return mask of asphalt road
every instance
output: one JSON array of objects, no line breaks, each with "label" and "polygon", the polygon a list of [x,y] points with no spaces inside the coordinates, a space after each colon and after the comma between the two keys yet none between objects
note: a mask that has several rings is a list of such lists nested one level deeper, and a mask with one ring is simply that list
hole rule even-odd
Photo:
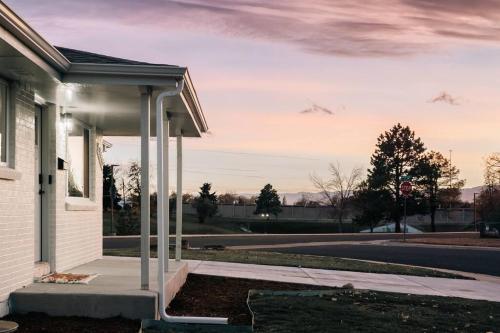
[{"label": "asphalt road", "polygon": [[[384,245],[339,244],[339,245],[308,246],[274,249],[265,249],[270,251],[340,257],[388,262],[457,270],[468,272],[500,276],[500,250],[496,249],[461,248],[453,247],[432,247],[408,245],[402,246],[388,244]],[[201,247],[207,245],[241,246],[248,245],[271,245],[310,242],[359,241],[400,239],[402,235],[392,234],[329,234],[327,235],[242,235],[220,236],[186,236],[191,247]],[[140,237],[104,237],[104,248],[136,248],[140,246]],[[449,233],[438,233],[434,234],[426,234],[425,237],[457,237],[457,234]],[[422,235],[410,235],[408,237],[422,237]],[[154,236],[151,243],[156,244]]]},{"label": "asphalt road", "polygon": [[409,245],[401,246],[379,245],[332,245],[334,246],[302,247],[270,250],[276,252],[330,256],[379,261],[422,266],[456,270],[467,272],[500,276],[500,250],[490,249],[454,248],[413,246]]}]

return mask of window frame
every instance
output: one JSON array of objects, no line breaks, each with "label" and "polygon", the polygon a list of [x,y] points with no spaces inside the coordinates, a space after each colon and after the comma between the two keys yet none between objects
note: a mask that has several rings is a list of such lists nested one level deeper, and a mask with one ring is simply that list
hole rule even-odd
[{"label": "window frame", "polygon": [[84,153],[83,160],[83,191],[82,196],[74,196],[70,195],[69,190],[69,177],[71,165],[71,161],[69,161],[69,155],[68,151],[69,147],[69,131],[65,126],[66,141],[65,145],[66,155],[66,160],[68,163],[68,168],[66,174],[66,198],[74,198],[89,199],[90,201],[91,195],[90,191],[91,159],[91,147],[92,127],[80,120],[72,117],[73,126],[78,126],[82,127],[83,131],[83,155]]},{"label": "window frame", "polygon": [[[5,142],[0,143],[0,155],[5,156],[5,160],[3,162],[0,158],[0,167],[9,167],[10,165],[10,122],[10,86],[8,82],[4,79],[0,77],[0,89],[5,89],[5,100],[2,102],[5,114],[0,116],[3,117],[4,123],[4,138]],[[2,152],[3,144],[6,150]]]}]

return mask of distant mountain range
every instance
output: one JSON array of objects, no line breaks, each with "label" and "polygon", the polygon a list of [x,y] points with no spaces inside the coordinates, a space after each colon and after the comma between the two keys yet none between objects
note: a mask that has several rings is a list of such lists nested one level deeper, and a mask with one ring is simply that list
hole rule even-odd
[{"label": "distant mountain range", "polygon": [[[310,200],[317,201],[321,201],[323,198],[321,193],[313,192],[294,192],[296,193],[290,192],[280,192],[279,194],[281,198],[286,197],[286,201],[289,205],[293,204],[298,201],[304,196]],[[478,187],[466,188],[462,189],[462,195],[461,200],[467,202],[473,202],[474,193],[478,193],[482,191],[483,186],[476,186]],[[258,195],[258,193],[242,193],[240,194],[249,197]]]},{"label": "distant mountain range", "polygon": [[469,202],[473,202],[474,193],[480,193],[484,186],[476,186],[478,187],[466,188],[462,189],[462,197],[461,195],[462,201]]}]

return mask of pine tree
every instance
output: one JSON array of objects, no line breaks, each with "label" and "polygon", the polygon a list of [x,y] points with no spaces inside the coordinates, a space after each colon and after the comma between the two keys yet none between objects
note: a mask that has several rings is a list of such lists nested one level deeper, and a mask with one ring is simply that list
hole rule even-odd
[{"label": "pine tree", "polygon": [[206,219],[212,217],[216,214],[218,209],[217,204],[217,196],[215,192],[211,193],[211,184],[205,182],[200,188],[199,195],[193,201],[193,206],[197,211],[199,223],[204,223]]},{"label": "pine tree", "polygon": [[138,163],[135,161],[131,163],[128,173],[127,191],[129,200],[132,210],[136,211],[140,208],[141,198],[141,168]]},{"label": "pine tree", "polygon": [[375,151],[371,158],[372,169],[368,172],[368,185],[371,189],[378,190],[387,190],[390,192],[392,199],[387,208],[390,217],[395,223],[395,228],[396,232],[401,232],[401,228],[400,224],[402,213],[402,198],[400,194],[401,177],[407,175],[411,176],[415,174],[416,168],[425,151],[425,147],[420,138],[415,137],[415,133],[407,126],[404,127],[398,123],[389,130],[379,136]]},{"label": "pine tree", "polygon": [[271,184],[267,184],[261,191],[256,201],[256,207],[255,214],[266,214],[268,219],[271,214],[277,217],[280,212],[282,211],[280,199],[277,191],[273,188]]},{"label": "pine tree", "polygon": [[455,166],[451,165],[449,160],[444,157],[440,152],[430,151],[418,163],[416,184],[421,187],[428,202],[431,219],[431,231],[436,232],[435,221],[435,214],[440,202],[450,202],[459,200],[461,192],[461,188],[465,185],[465,180],[458,179],[460,171]]}]

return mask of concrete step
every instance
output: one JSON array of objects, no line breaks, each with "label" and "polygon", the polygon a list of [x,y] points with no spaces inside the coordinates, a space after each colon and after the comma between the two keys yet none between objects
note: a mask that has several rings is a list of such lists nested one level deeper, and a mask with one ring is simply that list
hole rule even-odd
[{"label": "concrete step", "polygon": [[14,313],[24,314],[32,312],[44,313],[51,316],[76,316],[94,318],[109,318],[119,316],[132,319],[156,318],[158,301],[156,293],[142,294],[129,294],[121,293],[117,294],[95,293],[73,293],[41,292],[35,291],[21,290],[10,294],[11,310]]},{"label": "concrete step", "polygon": [[[83,265],[67,271],[67,273],[86,274],[97,274],[97,276],[87,284],[71,284],[41,283],[37,282],[11,293],[9,300],[11,308],[11,313],[25,314],[31,312],[44,313],[53,316],[76,316],[94,318],[107,318],[119,316],[132,319],[156,319],[158,315],[158,288],[156,282],[156,260],[151,260],[150,283],[150,290],[140,290],[140,258],[119,258],[107,257]],[[188,268],[187,263],[170,261],[169,272],[165,274],[165,303],[169,304],[183,285],[188,275]]]}]

